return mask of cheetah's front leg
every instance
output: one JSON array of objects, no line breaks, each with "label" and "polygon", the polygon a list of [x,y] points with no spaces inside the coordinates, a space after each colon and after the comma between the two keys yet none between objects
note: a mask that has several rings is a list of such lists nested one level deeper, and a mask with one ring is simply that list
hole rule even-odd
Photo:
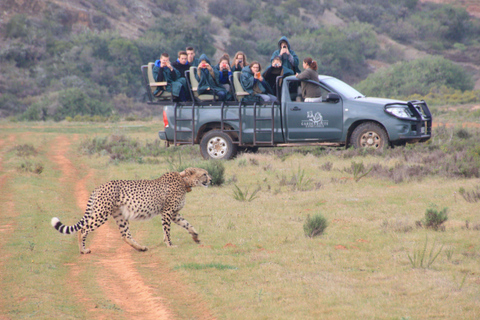
[{"label": "cheetah's front leg", "polygon": [[192,225],[180,215],[176,215],[174,219],[174,222],[178,225],[184,228],[189,232],[193,239],[196,243],[200,243],[200,241],[198,237],[198,234]]},{"label": "cheetah's front leg", "polygon": [[171,213],[169,212],[165,212],[162,217],[162,225],[164,233],[164,241],[168,247],[175,247],[177,246],[173,246],[171,240],[170,235],[171,217]]}]

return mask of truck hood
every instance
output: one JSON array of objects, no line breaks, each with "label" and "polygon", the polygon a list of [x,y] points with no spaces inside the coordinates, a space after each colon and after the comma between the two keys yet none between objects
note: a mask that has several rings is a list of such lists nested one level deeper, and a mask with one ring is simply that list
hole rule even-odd
[{"label": "truck hood", "polygon": [[401,103],[405,105],[406,101],[390,99],[385,98],[365,97],[360,97],[362,98],[358,98],[350,100],[353,103],[357,104],[362,104],[366,103],[367,104],[377,104],[375,105],[383,106],[387,104],[396,103]]}]

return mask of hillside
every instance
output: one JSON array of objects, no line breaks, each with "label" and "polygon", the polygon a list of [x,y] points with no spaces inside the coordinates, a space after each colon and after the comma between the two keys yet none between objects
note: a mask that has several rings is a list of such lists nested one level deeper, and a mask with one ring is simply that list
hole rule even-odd
[{"label": "hillside", "polygon": [[110,114],[115,110],[121,113],[130,113],[141,108],[144,92],[140,80],[139,66],[157,58],[161,52],[168,52],[173,56],[187,45],[192,45],[201,53],[205,53],[215,61],[225,52],[231,55],[240,50],[245,52],[249,58],[267,64],[280,36],[287,35],[300,58],[311,56],[319,61],[319,72],[337,77],[351,84],[355,84],[381,69],[397,62],[413,60],[438,54],[462,66],[467,74],[473,78],[473,89],[480,89],[480,30],[479,5],[470,0],[434,1],[401,0],[394,4],[381,1],[315,0],[239,1],[215,0],[31,0],[5,0],[0,3],[0,117],[18,115],[32,109],[24,118],[54,118],[59,121],[69,114],[72,103],[80,114]]}]

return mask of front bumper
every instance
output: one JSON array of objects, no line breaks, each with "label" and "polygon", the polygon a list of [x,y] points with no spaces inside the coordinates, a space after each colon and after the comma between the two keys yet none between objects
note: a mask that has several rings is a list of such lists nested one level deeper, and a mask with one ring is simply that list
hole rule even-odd
[{"label": "front bumper", "polygon": [[[409,120],[399,119],[402,122],[396,126],[397,128],[398,136],[396,140],[404,142],[424,142],[430,139],[432,135],[432,116],[430,111],[425,101],[420,101],[417,100],[413,101],[409,101],[405,104],[409,109],[414,116]],[[394,103],[397,104],[403,104],[401,103]],[[387,107],[388,105],[384,106]]]}]

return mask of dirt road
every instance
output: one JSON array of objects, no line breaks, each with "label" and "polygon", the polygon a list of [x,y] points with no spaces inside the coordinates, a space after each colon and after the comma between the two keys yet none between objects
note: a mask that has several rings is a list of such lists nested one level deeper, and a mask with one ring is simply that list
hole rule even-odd
[{"label": "dirt road", "polygon": [[[89,319],[111,319],[114,312],[122,319],[162,319],[167,320],[184,319],[187,317],[178,314],[178,304],[189,309],[187,319],[216,319],[198,296],[192,286],[182,282],[178,274],[169,268],[158,252],[169,249],[158,247],[146,252],[137,252],[122,241],[116,225],[112,219],[90,235],[88,240],[92,253],[88,255],[80,255],[72,261],[64,264],[69,270],[65,285],[69,286],[75,294],[75,298],[86,312]],[[72,145],[79,139],[78,135],[61,135],[54,138],[51,149],[46,151],[47,160],[53,163],[54,170],[59,170],[61,174],[59,181],[65,193],[74,193],[78,210],[78,220],[83,215],[90,192],[89,188],[95,181],[95,171],[78,161],[76,153],[72,151]],[[8,182],[13,172],[5,172],[4,155],[13,148],[18,137],[15,133],[4,139],[0,140],[0,185],[4,202],[2,215],[15,217],[15,204],[12,196],[8,195]],[[0,249],[8,242],[16,227],[14,223],[0,225]],[[92,281],[97,284],[104,296],[100,299],[91,296],[92,289],[88,287]],[[139,269],[145,270],[145,267],[155,271],[154,278],[140,274]],[[115,306],[115,311],[101,306],[102,301],[107,301]],[[0,268],[10,258],[6,255],[0,255]],[[89,281],[85,281],[85,275],[90,274],[92,269],[97,270]],[[8,310],[5,306],[0,297],[0,310]],[[70,236],[71,241],[76,243],[78,237]],[[141,232],[138,236],[141,240]]]}]

